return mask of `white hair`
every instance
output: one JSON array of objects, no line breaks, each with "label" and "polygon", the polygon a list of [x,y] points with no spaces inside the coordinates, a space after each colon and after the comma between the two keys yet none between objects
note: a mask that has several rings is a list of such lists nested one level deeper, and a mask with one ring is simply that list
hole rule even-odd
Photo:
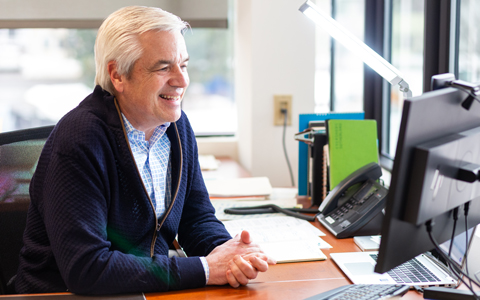
[{"label": "white hair", "polygon": [[113,94],[115,90],[111,81],[108,69],[108,62],[115,61],[117,65],[117,72],[121,75],[130,75],[135,63],[141,56],[143,51],[138,38],[141,34],[151,30],[166,31],[177,31],[181,32],[190,26],[178,17],[157,7],[129,6],[120,9],[111,14],[102,24],[99,28],[95,44],[95,54],[96,70],[95,85],[99,85],[105,90]]}]

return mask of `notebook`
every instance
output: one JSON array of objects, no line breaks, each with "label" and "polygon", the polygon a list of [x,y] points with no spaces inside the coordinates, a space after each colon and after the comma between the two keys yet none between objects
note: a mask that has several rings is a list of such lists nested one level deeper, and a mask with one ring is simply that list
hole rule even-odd
[{"label": "notebook", "polygon": [[[412,286],[425,287],[434,286],[455,287],[459,284],[458,280],[448,269],[445,265],[429,253],[424,253],[385,273],[381,274],[375,273],[374,269],[376,262],[377,251],[371,251],[369,252],[358,252],[332,253],[331,258],[354,284],[393,284],[398,283]],[[455,240],[451,254],[452,257],[463,269],[465,261],[464,257],[468,251],[465,240],[465,233],[455,236]],[[450,240],[440,246],[448,252]],[[470,247],[474,229],[469,230],[469,245]],[[412,274],[406,274],[413,269],[417,270]]]}]

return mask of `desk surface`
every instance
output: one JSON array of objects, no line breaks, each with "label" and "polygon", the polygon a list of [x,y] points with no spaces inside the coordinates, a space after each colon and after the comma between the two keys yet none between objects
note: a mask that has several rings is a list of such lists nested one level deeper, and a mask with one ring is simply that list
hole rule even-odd
[{"label": "desk surface", "polygon": [[[146,294],[146,300],[169,299],[261,299],[304,299],[340,286],[351,283],[330,258],[330,253],[337,252],[347,252],[360,251],[351,238],[347,239],[337,239],[316,220],[313,224],[326,233],[325,240],[334,248],[322,250],[329,257],[325,261],[279,264],[270,267],[266,273],[260,273],[258,277],[247,285],[235,289],[228,286],[209,286],[204,288],[162,293],[152,293]],[[221,158],[221,170],[215,171],[207,171],[208,176],[217,176],[217,171],[230,178],[249,177],[248,173],[231,159]],[[423,299],[423,296],[415,291],[411,290],[401,299]],[[309,205],[308,199],[300,197],[298,202]]]},{"label": "desk surface", "polygon": [[[266,299],[304,299],[343,285],[352,284],[330,258],[330,253],[339,252],[347,252],[362,251],[353,243],[353,238],[343,239],[337,239],[316,220],[313,224],[324,232],[326,236],[322,238],[330,244],[334,248],[322,250],[329,258],[324,261],[291,263],[272,265],[266,273],[260,273],[258,277],[247,285],[235,289],[228,286],[211,286],[203,288],[174,292],[146,294],[146,300],[169,299]],[[423,299],[424,296],[411,289],[402,299],[408,300],[419,299]]]},{"label": "desk surface", "polygon": [[[209,286],[204,288],[163,293],[154,293],[146,294],[147,300],[168,299],[260,299],[304,299],[340,286],[352,284],[330,258],[330,253],[339,252],[347,252],[362,251],[353,243],[353,238],[345,239],[337,239],[316,220],[313,224],[327,234],[323,239],[334,248],[321,250],[327,255],[328,259],[324,261],[288,263],[271,266],[267,272],[261,274],[247,285],[235,289],[228,286]],[[248,173],[235,162],[227,158],[220,158],[221,164],[221,170],[215,171],[206,171],[209,176],[216,175],[216,172],[221,172],[223,176],[236,177],[249,177]],[[422,295],[411,289],[402,299],[408,300],[423,299]],[[309,201],[304,197],[300,197],[299,202],[305,205],[309,205]]]}]

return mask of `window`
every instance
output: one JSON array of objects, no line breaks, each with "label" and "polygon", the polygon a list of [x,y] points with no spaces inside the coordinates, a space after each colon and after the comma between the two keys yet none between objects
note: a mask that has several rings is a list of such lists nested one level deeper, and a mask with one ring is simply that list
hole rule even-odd
[{"label": "window", "polygon": [[465,81],[474,83],[476,82],[480,82],[480,30],[478,26],[478,21],[480,18],[480,2],[473,0],[462,0],[460,3],[460,20],[458,54],[458,71],[457,78]]},{"label": "window", "polygon": [[[368,22],[372,32],[368,32],[369,39],[373,38],[373,42],[383,53],[384,57],[403,74],[403,78],[409,85],[413,96],[418,96],[429,89],[431,75],[449,72],[455,74],[457,79],[475,83],[480,81],[480,31],[476,22],[480,17],[480,2],[473,0],[462,0],[440,1],[431,0],[419,1],[415,0],[353,1],[317,0],[317,5],[326,12],[331,11],[336,19],[361,39],[366,14],[383,22],[385,31],[380,34],[374,31],[378,26],[378,22],[373,26]],[[328,108],[335,111],[362,110],[360,105],[365,103],[365,111],[371,118],[375,118],[381,127],[379,134],[382,162],[385,167],[390,168],[395,154],[403,105],[403,94],[397,86],[393,87],[384,80],[382,85],[376,84],[375,79],[363,77],[361,67],[357,67],[356,62],[348,57],[340,45],[333,45],[333,51],[329,50],[330,45],[328,39],[322,35],[322,31],[318,28],[317,39],[316,92],[316,112],[325,112]],[[358,92],[362,92],[362,88],[356,85],[363,82],[380,93],[369,93],[374,96],[365,100]],[[326,100],[330,99],[332,103],[329,108]],[[359,103],[354,99],[364,100]],[[424,36],[426,30],[429,36]],[[449,40],[453,45],[448,45]],[[331,88],[327,88],[329,82]]]},{"label": "window", "polygon": [[[413,97],[430,90],[430,79],[432,75],[444,73],[454,73],[457,79],[461,79],[473,83],[480,81],[480,54],[479,29],[475,22],[480,16],[480,5],[477,1],[471,0],[445,1],[385,0],[391,8],[391,18],[392,30],[385,33],[385,41],[391,40],[391,63],[402,72],[412,91]],[[403,104],[403,96],[396,87],[389,87],[391,91],[383,100],[384,110],[381,120],[384,124],[382,130],[387,132],[382,135],[382,156],[394,159]],[[426,30],[428,37],[424,34]]]},{"label": "window", "polygon": [[[405,81],[409,84],[413,96],[421,95],[423,91],[423,54],[424,32],[424,2],[415,0],[394,0],[392,4],[392,26],[391,39],[392,43],[391,48],[391,64],[397,68],[403,75]],[[389,110],[389,135],[389,140],[388,144],[384,144],[384,152],[391,157],[394,157],[397,143],[403,105],[403,93],[399,91],[398,86],[390,87]]]},{"label": "window", "polygon": [[188,117],[197,136],[220,135],[233,135],[237,129],[237,113],[234,99],[233,56],[233,31],[231,28],[227,29],[216,29],[194,28],[192,30],[185,33],[185,39],[190,57],[188,71],[191,82],[189,87],[186,92],[182,106]]},{"label": "window", "polygon": [[[8,14],[0,14],[0,112],[0,132],[54,124],[64,115],[93,91],[95,74],[94,45],[98,26],[103,18],[87,7],[95,7],[86,4],[84,11],[76,12],[66,9],[67,16],[60,15],[67,5],[56,0],[50,0],[45,4],[57,8],[49,13],[58,12],[53,16],[35,15],[31,10],[10,20]],[[188,70],[190,77],[190,86],[187,90],[182,107],[188,116],[196,135],[234,135],[237,129],[237,115],[234,97],[233,74],[233,28],[227,26],[229,16],[233,7],[231,1],[218,0],[185,5],[165,3],[163,8],[191,17],[192,29],[184,32],[190,59]],[[120,7],[114,1],[108,4],[112,12]],[[93,16],[97,19],[91,20],[83,20],[78,17]],[[30,23],[37,27],[57,27],[55,28],[28,28]],[[74,20],[70,22],[62,19],[69,16]],[[77,23],[86,29],[75,29]],[[132,5],[139,1],[133,0],[128,3]],[[11,29],[1,28],[2,24]],[[20,9],[14,13],[24,13]],[[13,1],[8,5],[15,6]],[[216,7],[213,11],[210,6]]]},{"label": "window", "polygon": [[[334,82],[334,98],[333,96],[334,103],[333,110],[340,112],[356,112],[363,111],[363,84],[364,64],[362,60],[349,50],[338,43],[334,47],[334,69],[332,75]],[[334,12],[335,19],[362,41],[364,39],[365,7],[365,1],[353,0],[338,0],[334,1],[335,7]]]},{"label": "window", "polygon": [[66,113],[77,105],[86,96],[92,91],[95,71],[93,55],[93,46],[97,30],[88,29],[0,29],[0,84],[0,105],[2,109],[0,115],[0,132],[54,124]]},{"label": "window", "polygon": [[[364,65],[362,61],[353,53],[340,44],[331,39],[328,33],[317,27],[316,32],[316,70],[315,81],[315,112],[318,113],[331,111],[344,112],[356,112],[363,111],[363,71]],[[317,0],[317,6],[326,13],[331,12],[331,16],[360,39],[363,40],[365,2],[356,0],[336,0],[324,1]]]},{"label": "window", "polygon": [[[328,33],[320,28],[316,27],[315,36],[315,83],[314,87],[315,101],[315,108],[314,110],[316,113],[329,112],[331,107],[330,103],[331,89],[331,39]],[[317,0],[316,2],[317,6],[325,12],[325,13],[331,11],[331,0]]]}]

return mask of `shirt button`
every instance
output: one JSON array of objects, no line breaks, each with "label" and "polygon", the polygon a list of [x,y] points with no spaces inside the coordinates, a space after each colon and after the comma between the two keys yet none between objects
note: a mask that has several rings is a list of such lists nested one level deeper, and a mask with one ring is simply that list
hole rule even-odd
[{"label": "shirt button", "polygon": [[158,192],[160,191],[160,189],[158,185],[156,188],[155,186],[155,191]]}]

